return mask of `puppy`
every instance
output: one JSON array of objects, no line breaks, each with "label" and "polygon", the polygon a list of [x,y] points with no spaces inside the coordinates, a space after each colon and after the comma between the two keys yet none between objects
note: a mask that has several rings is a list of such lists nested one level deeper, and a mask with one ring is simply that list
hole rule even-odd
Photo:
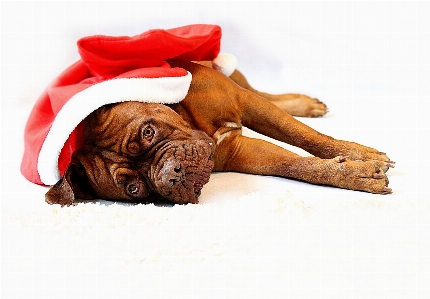
[{"label": "puppy", "polygon": [[[178,60],[168,60],[169,66],[183,68],[192,74],[192,81],[186,99],[176,104],[167,105],[150,103],[126,102],[104,106],[95,111],[84,120],[85,133],[82,147],[73,154],[72,160],[62,179],[47,192],[46,201],[51,204],[72,205],[76,199],[87,199],[98,198],[107,200],[148,202],[162,200],[180,204],[197,203],[203,186],[208,182],[211,171],[229,171],[291,178],[311,183],[381,194],[391,193],[385,172],[395,164],[385,154],[375,149],[351,142],[338,140],[318,132],[297,120],[293,116],[315,117],[324,115],[328,108],[318,100],[302,95],[273,95],[259,92],[252,88],[242,74],[236,69],[229,78],[211,68],[209,63],[196,63]],[[268,142],[243,136],[241,131],[243,126],[270,137],[304,149],[314,157],[303,157]]]}]

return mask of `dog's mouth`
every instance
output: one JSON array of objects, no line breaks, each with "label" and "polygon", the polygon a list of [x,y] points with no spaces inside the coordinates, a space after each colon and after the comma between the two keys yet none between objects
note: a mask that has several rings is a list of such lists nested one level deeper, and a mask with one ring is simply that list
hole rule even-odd
[{"label": "dog's mouth", "polygon": [[193,203],[198,203],[198,199],[205,184],[209,182],[210,174],[214,165],[212,158],[212,144],[206,140],[195,140],[195,141],[170,145],[158,155],[159,159],[150,167],[149,178],[157,194],[163,198],[178,204]]}]

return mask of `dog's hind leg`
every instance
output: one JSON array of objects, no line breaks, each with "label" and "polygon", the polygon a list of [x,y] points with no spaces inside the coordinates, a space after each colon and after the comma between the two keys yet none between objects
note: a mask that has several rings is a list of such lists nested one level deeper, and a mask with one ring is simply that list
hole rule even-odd
[{"label": "dog's hind leg", "polygon": [[316,157],[302,157],[283,148],[262,140],[245,137],[240,135],[236,135],[222,141],[217,150],[217,161],[216,170],[241,172],[262,175],[271,175],[297,179],[316,184],[328,185],[347,189],[364,191],[372,193],[383,194],[391,193],[391,189],[387,187],[388,180],[383,170],[384,162],[380,161],[353,161],[347,160],[343,157],[336,157],[332,159],[323,159]]},{"label": "dog's hind leg", "polygon": [[294,116],[309,117],[317,117],[325,115],[328,111],[327,106],[323,103],[316,99],[305,95],[299,94],[276,94],[278,95],[258,91],[251,86],[248,82],[245,76],[239,71],[235,70],[230,76],[230,80],[231,79],[240,86],[270,101],[277,106],[288,113]]}]

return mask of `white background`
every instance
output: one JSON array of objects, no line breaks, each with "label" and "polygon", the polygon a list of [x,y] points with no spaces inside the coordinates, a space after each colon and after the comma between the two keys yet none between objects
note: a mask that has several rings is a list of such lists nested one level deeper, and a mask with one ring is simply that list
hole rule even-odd
[{"label": "white background", "polygon": [[[202,296],[218,298],[245,295],[251,298],[289,298],[353,298],[427,298],[430,294],[430,216],[427,166],[428,162],[430,71],[430,2],[401,1],[397,2],[359,1],[329,2],[150,2],[77,2],[1,2],[1,169],[2,207],[15,202],[33,202],[42,204],[45,188],[27,183],[19,173],[23,133],[26,118],[38,96],[55,76],[79,58],[75,43],[81,37],[94,34],[115,35],[135,35],[153,28],[169,28],[195,23],[217,23],[223,28],[222,51],[232,53],[239,59],[238,67],[257,89],[275,93],[287,92],[304,93],[318,98],[329,106],[330,112],[323,118],[301,120],[322,132],[337,138],[355,141],[385,151],[398,165],[388,173],[394,194],[383,197],[273,178],[262,178],[216,174],[201,197],[203,202],[227,201],[232,197],[269,188],[284,188],[296,198],[319,207],[329,203],[332,208],[347,202],[361,205],[365,202],[383,202],[385,206],[375,211],[371,219],[380,219],[376,227],[355,221],[357,247],[335,265],[320,266],[309,275],[298,275],[300,292],[294,293],[298,286],[281,283],[274,287],[285,293],[267,293],[273,286],[255,288],[255,281],[242,281],[233,288],[200,289]],[[56,288],[50,285],[48,271],[38,260],[49,262],[49,257],[36,249],[38,242],[32,237],[31,245],[25,246],[28,236],[13,222],[4,220],[2,208],[2,298],[31,298],[41,295],[47,298],[76,298],[70,286],[64,291],[68,279],[81,274],[62,268],[62,284]],[[178,286],[168,295],[173,298],[198,296],[197,287],[185,291]],[[80,297],[97,297],[107,286],[99,281],[92,294],[80,289]],[[317,250],[300,256],[304,270],[313,268],[305,261],[314,260]],[[332,270],[343,275],[342,283],[323,279]],[[397,221],[387,216],[394,206],[400,208]],[[119,284],[124,283],[121,277],[133,274],[128,272],[114,279]],[[329,236],[331,232],[323,230],[319,237]],[[141,289],[142,298],[156,298],[145,294]],[[229,185],[232,178],[239,180],[233,186]],[[132,297],[128,291],[122,298]],[[95,278],[102,273],[94,271]],[[38,284],[40,275],[45,278]]]}]

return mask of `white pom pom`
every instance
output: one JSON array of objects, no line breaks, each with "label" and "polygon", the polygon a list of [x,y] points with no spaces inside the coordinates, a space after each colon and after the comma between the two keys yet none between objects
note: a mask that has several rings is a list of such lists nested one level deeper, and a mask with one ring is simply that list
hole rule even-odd
[{"label": "white pom pom", "polygon": [[212,62],[212,67],[216,70],[222,73],[227,76],[229,76],[233,73],[236,68],[237,64],[237,60],[235,56],[231,54],[227,53],[220,53]]}]

